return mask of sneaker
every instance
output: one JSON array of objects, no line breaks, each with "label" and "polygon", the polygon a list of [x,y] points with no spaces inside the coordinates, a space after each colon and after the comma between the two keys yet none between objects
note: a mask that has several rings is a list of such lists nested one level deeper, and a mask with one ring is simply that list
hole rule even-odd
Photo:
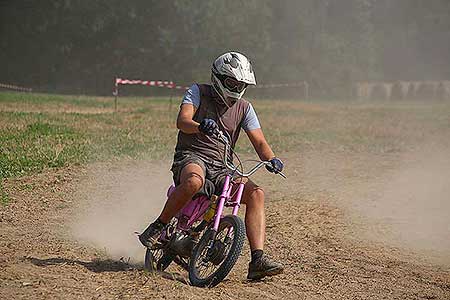
[{"label": "sneaker", "polygon": [[249,269],[247,277],[247,279],[252,280],[258,280],[263,278],[267,276],[271,276],[276,275],[282,273],[284,269],[282,265],[269,259],[268,257],[263,255],[261,258],[256,260],[249,263]]},{"label": "sneaker", "polygon": [[157,243],[163,229],[164,229],[164,225],[158,222],[152,222],[144,231],[144,232],[139,235],[138,236],[140,241],[145,247],[150,248]]}]

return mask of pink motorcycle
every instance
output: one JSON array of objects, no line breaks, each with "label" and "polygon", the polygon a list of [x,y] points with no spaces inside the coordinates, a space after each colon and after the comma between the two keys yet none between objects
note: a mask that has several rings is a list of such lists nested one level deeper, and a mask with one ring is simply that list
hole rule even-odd
[{"label": "pink motorcycle", "polygon": [[[211,199],[204,195],[196,197],[185,206],[182,210],[166,227],[161,234],[157,243],[151,248],[147,249],[145,257],[145,268],[150,271],[164,271],[173,261],[189,273],[189,278],[191,285],[199,287],[213,287],[222,281],[229,273],[237,261],[242,249],[245,238],[245,225],[241,218],[237,216],[245,184],[240,179],[249,177],[262,167],[271,163],[267,161],[260,161],[247,174],[237,168],[243,164],[236,166],[228,159],[229,154],[234,155],[240,163],[239,157],[233,151],[223,132],[218,131],[217,136],[224,145],[224,164],[228,170],[228,174],[225,179],[220,197],[213,195]],[[231,207],[231,214],[223,216],[224,207]],[[174,188],[173,184],[167,192],[168,197]],[[237,184],[237,188],[232,193],[232,189]],[[279,173],[278,174],[285,178],[285,174]]]}]

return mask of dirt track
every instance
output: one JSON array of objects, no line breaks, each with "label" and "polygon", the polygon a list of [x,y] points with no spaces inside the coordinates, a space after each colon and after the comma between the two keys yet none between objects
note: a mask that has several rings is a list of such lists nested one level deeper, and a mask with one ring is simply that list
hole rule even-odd
[{"label": "dirt track", "polygon": [[[68,168],[4,182],[13,200],[7,207],[0,207],[1,240],[0,245],[0,299],[205,299],[335,299],[450,299],[450,264],[438,264],[417,252],[368,239],[363,233],[378,228],[355,217],[359,213],[348,209],[353,204],[344,196],[357,193],[358,186],[381,176],[384,169],[395,157],[374,157],[367,155],[354,159],[346,159],[338,153],[325,157],[311,153],[304,153],[301,157],[291,156],[286,159],[287,164],[298,168],[287,170],[290,179],[284,182],[280,179],[259,174],[258,179],[266,188],[268,196],[267,207],[267,253],[286,265],[286,273],[260,282],[246,282],[245,277],[249,255],[247,248],[226,281],[215,288],[208,290],[191,287],[186,284],[184,272],[172,266],[167,274],[152,275],[144,272],[140,263],[128,264],[126,254],[123,259],[106,248],[89,246],[75,238],[83,232],[73,233],[74,223],[92,210],[100,213],[99,218],[109,216],[108,206],[124,208],[113,201],[126,201],[126,195],[117,195],[116,191],[127,191],[133,186],[142,186],[156,171],[150,162],[121,162],[110,165],[105,164],[82,168]],[[116,224],[129,224],[128,214],[111,214],[118,217]],[[131,241],[129,256],[139,256],[139,247]],[[114,184],[119,177],[124,183],[120,188]],[[106,174],[97,181],[91,181],[95,175]],[[134,223],[144,225],[137,215]],[[92,196],[92,191],[97,191],[103,197]],[[112,226],[109,235],[114,236],[116,230]],[[104,211],[96,211],[93,207],[104,207]],[[142,188],[147,194],[151,188],[147,186]],[[96,199],[104,199],[97,203],[91,203]],[[137,179],[126,179],[126,174]],[[110,203],[100,202],[113,198]],[[91,214],[90,220],[96,220]]]}]

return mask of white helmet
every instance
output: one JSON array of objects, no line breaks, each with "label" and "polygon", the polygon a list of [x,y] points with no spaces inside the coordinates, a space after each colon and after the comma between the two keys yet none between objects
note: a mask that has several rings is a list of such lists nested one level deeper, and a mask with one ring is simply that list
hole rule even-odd
[{"label": "white helmet", "polygon": [[213,87],[222,99],[227,105],[227,98],[234,98],[235,101],[241,99],[248,85],[256,85],[255,76],[249,59],[240,53],[236,52],[227,52],[216,59],[212,66],[212,70],[211,79]]}]

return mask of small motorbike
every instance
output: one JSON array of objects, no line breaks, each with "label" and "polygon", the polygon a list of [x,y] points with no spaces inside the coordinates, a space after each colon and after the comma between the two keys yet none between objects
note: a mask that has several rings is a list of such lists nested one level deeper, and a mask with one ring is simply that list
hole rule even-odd
[{"label": "small motorbike", "polygon": [[[240,179],[249,177],[262,167],[271,164],[267,161],[260,161],[247,173],[240,170],[228,158],[231,153],[240,161],[238,156],[234,153],[227,138],[222,131],[218,131],[216,135],[219,141],[224,144],[224,165],[227,169],[227,175],[223,184],[221,196],[214,195],[210,198],[203,195],[197,197],[190,201],[164,229],[155,245],[147,249],[145,257],[145,268],[149,271],[164,271],[173,261],[188,272],[190,282],[193,286],[202,287],[213,287],[220,283],[229,273],[239,258],[245,239],[245,224],[237,214],[239,209],[244,188],[244,183]],[[225,207],[231,208],[231,214],[223,215]],[[172,185],[168,190],[167,197],[176,188]],[[285,178],[285,174],[279,173],[278,174]]]}]

